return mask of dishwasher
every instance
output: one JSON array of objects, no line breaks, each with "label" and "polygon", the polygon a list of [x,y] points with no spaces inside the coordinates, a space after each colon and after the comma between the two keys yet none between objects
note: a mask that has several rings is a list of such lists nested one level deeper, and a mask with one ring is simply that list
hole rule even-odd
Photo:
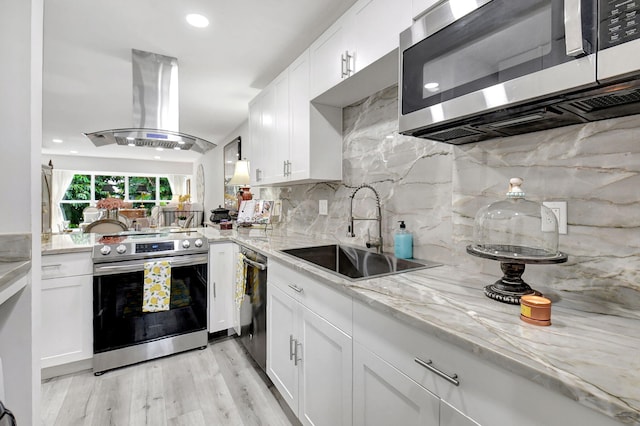
[{"label": "dishwasher", "polygon": [[237,306],[236,318],[238,318],[236,329],[240,341],[263,371],[266,371],[266,349],[267,339],[266,335],[267,315],[267,258],[263,255],[242,246],[240,252],[244,255],[243,260],[246,265],[245,290],[242,300]]}]

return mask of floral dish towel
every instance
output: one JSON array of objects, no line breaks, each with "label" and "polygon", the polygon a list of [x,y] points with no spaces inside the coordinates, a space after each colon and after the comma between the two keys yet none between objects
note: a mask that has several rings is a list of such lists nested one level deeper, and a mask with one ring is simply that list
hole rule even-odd
[{"label": "floral dish towel", "polygon": [[166,311],[170,309],[171,283],[171,261],[154,261],[152,262],[145,262],[144,267],[144,280],[143,301],[142,312],[155,312]]}]

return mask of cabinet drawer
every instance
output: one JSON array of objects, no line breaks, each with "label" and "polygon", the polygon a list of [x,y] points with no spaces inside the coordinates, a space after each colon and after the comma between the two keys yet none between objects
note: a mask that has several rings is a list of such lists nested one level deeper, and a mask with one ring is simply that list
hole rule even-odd
[{"label": "cabinet drawer", "polygon": [[352,298],[348,296],[293,269],[275,261],[269,260],[268,279],[270,285],[274,285],[281,289],[284,293],[290,296],[317,314],[324,318],[350,336],[352,335]]},{"label": "cabinet drawer", "polygon": [[[353,306],[354,327],[353,332],[354,340],[364,345],[396,368],[458,410],[483,425],[517,424],[523,426],[582,424],[615,425],[613,420],[558,393],[548,389],[476,356],[465,350],[406,324],[386,314],[357,302]],[[431,365],[448,376],[457,375],[458,387],[418,363],[416,359],[432,363]]]},{"label": "cabinet drawer", "polygon": [[42,273],[42,279],[48,279],[52,278],[82,275],[91,275],[93,272],[93,265],[90,252],[79,252],[75,253],[70,253],[42,256],[42,263],[41,267]]}]

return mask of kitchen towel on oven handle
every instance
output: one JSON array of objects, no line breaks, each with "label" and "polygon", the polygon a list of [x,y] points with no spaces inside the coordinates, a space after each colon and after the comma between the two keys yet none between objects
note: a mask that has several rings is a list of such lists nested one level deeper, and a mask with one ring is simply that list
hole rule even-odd
[{"label": "kitchen towel on oven handle", "polygon": [[144,263],[144,276],[143,301],[142,312],[158,312],[170,310],[171,285],[171,261],[151,261]]},{"label": "kitchen towel on oven handle", "polygon": [[247,325],[247,315],[250,324],[251,315],[251,308],[249,303],[247,303],[247,281],[248,267],[245,261],[246,257],[243,253],[237,253],[236,263],[235,286],[235,292],[234,296],[235,302],[234,316],[233,320],[234,322],[233,327],[239,337],[242,335],[242,327]]}]

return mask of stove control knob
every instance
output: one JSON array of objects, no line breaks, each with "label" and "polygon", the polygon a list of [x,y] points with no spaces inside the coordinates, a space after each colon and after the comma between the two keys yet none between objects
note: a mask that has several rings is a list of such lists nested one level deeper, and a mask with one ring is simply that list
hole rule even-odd
[{"label": "stove control knob", "polygon": [[127,251],[127,247],[126,246],[122,244],[117,246],[116,250],[118,254],[123,254]]},{"label": "stove control knob", "polygon": [[100,249],[100,253],[103,255],[107,255],[111,253],[111,247],[106,245],[105,245]]},{"label": "stove control knob", "polygon": [[186,249],[188,249],[190,246],[190,241],[188,240],[183,240],[182,243],[182,247]]},{"label": "stove control knob", "polygon": [[197,248],[198,246],[198,248],[203,246],[203,241],[200,239],[196,239],[194,243]]}]

